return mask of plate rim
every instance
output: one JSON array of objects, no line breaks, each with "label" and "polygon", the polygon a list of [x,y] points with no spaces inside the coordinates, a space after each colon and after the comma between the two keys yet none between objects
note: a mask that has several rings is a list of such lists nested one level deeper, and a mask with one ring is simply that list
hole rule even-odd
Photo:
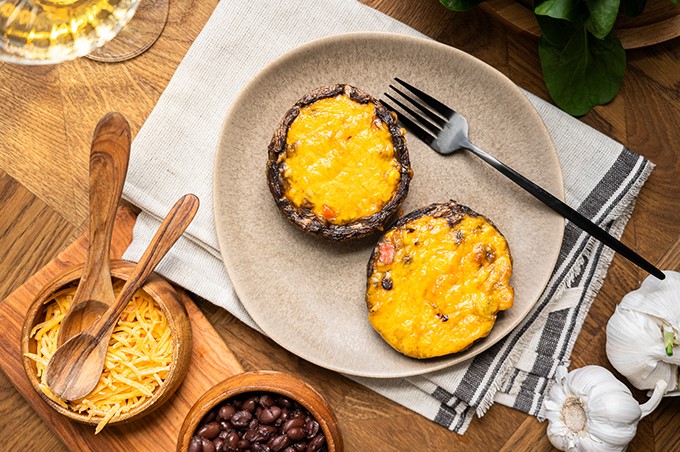
[{"label": "plate rim", "polygon": [[[226,240],[217,225],[221,210],[219,200],[221,194],[216,183],[219,171],[218,165],[220,150],[225,139],[225,131],[236,109],[234,108],[246,94],[250,92],[260,79],[291,57],[319,46],[342,41],[352,41],[358,39],[379,39],[412,41],[425,45],[437,46],[449,52],[457,53],[459,57],[472,61],[476,64],[480,64],[499,75],[499,80],[520,95],[528,113],[535,117],[541,124],[540,132],[556,157],[556,169],[559,176],[558,193],[551,193],[564,202],[565,197],[564,180],[562,169],[554,142],[543,120],[524,92],[504,74],[487,63],[459,49],[439,42],[432,39],[398,33],[366,31],[330,35],[309,41],[286,51],[259,70],[240,91],[233,101],[222,122],[217,143],[212,175],[213,217],[221,259],[237,296],[242,301],[244,290],[234,275],[238,274],[229,258],[225,243]],[[493,342],[485,343],[482,337],[474,344],[477,348],[474,354],[461,359],[432,358],[444,361],[422,369],[399,372],[389,372],[378,374],[349,370],[318,359],[308,355],[303,355],[274,339],[260,326],[246,304],[241,302],[245,310],[264,335],[289,352],[311,363],[326,369],[352,376],[382,379],[411,377],[447,368],[472,359],[504,339],[524,321],[541,297],[553,273],[547,271],[545,280],[540,282],[541,292],[532,302],[524,316],[520,317],[510,324],[508,331]],[[564,238],[564,226],[559,231],[559,243],[550,262],[550,268],[554,270]],[[562,222],[566,225],[566,219]]]}]

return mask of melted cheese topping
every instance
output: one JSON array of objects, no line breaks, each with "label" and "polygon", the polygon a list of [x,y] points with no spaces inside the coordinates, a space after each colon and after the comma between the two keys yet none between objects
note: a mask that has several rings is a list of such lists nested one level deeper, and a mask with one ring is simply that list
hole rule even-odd
[{"label": "melted cheese topping", "polygon": [[[64,407],[80,413],[86,413],[90,419],[99,420],[94,434],[100,432],[111,419],[134,409],[153,396],[154,390],[160,386],[167,377],[172,359],[172,339],[170,329],[164,313],[151,297],[142,290],[137,291],[123,312],[112,334],[105,360],[103,372],[97,385],[93,391],[82,399],[70,402],[62,400],[52,392],[45,382],[45,369],[51,357],[57,349],[57,339],[60,325],[73,299],[75,286],[58,292],[46,307],[45,321],[35,326],[31,332],[31,337],[37,341],[37,349],[35,354],[28,353],[24,355],[36,361],[37,376],[41,379],[40,388],[48,397]],[[123,284],[114,284],[114,291],[117,297]]]},{"label": "melted cheese topping", "polygon": [[497,312],[512,307],[514,293],[509,281],[513,269],[506,239],[482,216],[473,217],[466,215],[453,229],[445,218],[421,217],[387,233],[379,245],[379,251],[367,289],[370,322],[389,344],[406,355],[418,358],[435,357],[464,350],[476,339],[487,336],[495,322]]},{"label": "melted cheese topping", "polygon": [[285,195],[298,207],[311,205],[316,216],[334,224],[345,224],[380,211],[390,199],[395,191],[400,178],[400,164],[395,157],[391,134],[386,125],[376,116],[374,105],[355,102],[343,94],[332,98],[321,99],[303,108],[289,128],[283,175],[289,184]]}]

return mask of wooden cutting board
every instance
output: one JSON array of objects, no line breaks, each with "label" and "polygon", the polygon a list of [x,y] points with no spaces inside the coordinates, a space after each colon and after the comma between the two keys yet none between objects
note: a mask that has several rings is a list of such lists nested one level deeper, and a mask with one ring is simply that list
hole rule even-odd
[{"label": "wooden cutting board", "polygon": [[[192,362],[184,381],[175,394],[165,405],[147,416],[128,424],[108,426],[99,434],[94,435],[94,427],[74,422],[51,409],[33,389],[24,371],[20,351],[20,335],[26,313],[31,302],[41,287],[72,264],[82,263],[85,259],[88,241],[86,233],[73,243],[8,297],[0,303],[0,367],[27,401],[68,447],[73,450],[86,450],[169,451],[174,450],[180,426],[193,403],[208,389],[228,377],[243,371],[241,366],[224,342],[192,300],[178,288],[190,318],[192,327]],[[121,207],[117,214],[111,245],[111,258],[120,258],[132,239],[132,231],[136,217],[129,207]]]}]

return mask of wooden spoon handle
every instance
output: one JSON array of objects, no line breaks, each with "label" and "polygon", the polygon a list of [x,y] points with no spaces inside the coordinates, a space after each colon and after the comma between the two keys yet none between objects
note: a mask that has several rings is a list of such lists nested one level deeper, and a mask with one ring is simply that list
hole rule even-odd
[{"label": "wooden spoon handle", "polygon": [[113,307],[111,316],[108,311],[105,316],[110,320],[101,331],[106,331],[115,323],[136,290],[140,287],[173,245],[184,232],[197,212],[199,205],[199,199],[194,194],[187,194],[178,200],[166,216],[119,294]]},{"label": "wooden spoon handle", "polygon": [[173,207],[164,220],[112,306],[96,321],[79,334],[73,337],[56,350],[47,366],[45,376],[47,384],[56,395],[66,400],[77,400],[89,394],[97,385],[105,362],[106,353],[112,332],[120,316],[134,293],[143,283],[170,248],[183,233],[193,218],[199,206],[198,197],[190,194],[181,198]]},{"label": "wooden spoon handle", "polygon": [[110,272],[110,245],[116,210],[121,196],[128,167],[131,140],[130,128],[126,119],[120,113],[109,113],[100,120],[93,134],[90,156],[89,197],[89,247],[80,282],[71,305],[60,328],[58,339],[60,345],[95,321],[114,301],[114,297]]},{"label": "wooden spoon handle", "polygon": [[110,278],[110,245],[116,210],[121,197],[128,167],[131,141],[129,123],[120,113],[109,113],[99,121],[94,133],[90,156],[90,175],[89,179],[90,189],[89,203],[90,207],[90,249],[86,262],[93,260],[99,260],[99,264],[85,265],[92,273],[104,277]]}]

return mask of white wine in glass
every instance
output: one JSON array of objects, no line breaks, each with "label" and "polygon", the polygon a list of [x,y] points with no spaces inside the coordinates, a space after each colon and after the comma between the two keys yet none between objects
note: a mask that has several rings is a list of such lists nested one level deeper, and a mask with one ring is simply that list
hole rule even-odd
[{"label": "white wine in glass", "polygon": [[111,40],[132,17],[140,0],[0,0],[0,60],[22,64],[51,64],[73,59],[87,54]]}]

